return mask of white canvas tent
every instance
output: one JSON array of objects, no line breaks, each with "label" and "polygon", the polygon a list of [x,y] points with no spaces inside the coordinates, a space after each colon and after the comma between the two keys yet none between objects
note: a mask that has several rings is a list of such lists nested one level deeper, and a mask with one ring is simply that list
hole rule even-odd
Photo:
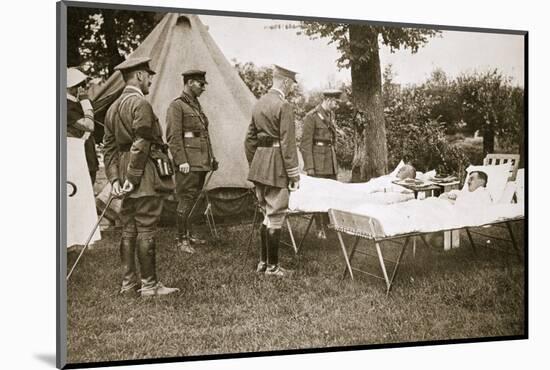
[{"label": "white canvas tent", "polygon": [[[209,130],[215,155],[220,165],[208,185],[207,189],[250,189],[253,185],[247,181],[248,165],[244,152],[244,140],[254,104],[256,99],[218,47],[197,15],[191,15],[168,13],[160,22],[136,50],[132,53],[131,57],[147,56],[152,58],[151,67],[156,71],[150,93],[147,97],[159,119],[164,131],[166,127],[165,117],[168,106],[172,100],[179,96],[183,88],[181,73],[190,69],[198,69],[205,70],[208,84],[206,91],[198,98],[210,122]],[[91,95],[97,115],[101,115],[120,94],[124,86],[121,73],[115,72],[100,89]]]}]

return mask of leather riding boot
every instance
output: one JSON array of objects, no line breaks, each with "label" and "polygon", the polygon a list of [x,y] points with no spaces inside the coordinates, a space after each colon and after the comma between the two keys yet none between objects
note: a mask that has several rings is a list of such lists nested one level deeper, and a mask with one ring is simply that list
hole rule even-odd
[{"label": "leather riding boot", "polygon": [[256,272],[259,273],[264,273],[267,267],[267,255],[268,245],[267,247],[268,240],[267,233],[267,229],[266,225],[262,224],[260,227],[260,261],[258,264]]},{"label": "leather riding boot", "polygon": [[154,238],[148,238],[144,239],[139,239],[137,242],[138,258],[140,265],[141,278],[142,286],[142,290],[151,288],[155,286],[157,282],[156,269],[155,242]]},{"label": "leather riding boot", "polygon": [[128,292],[135,292],[139,287],[137,280],[135,259],[136,239],[135,237],[133,238],[122,238],[120,244],[120,254],[121,262],[123,270],[123,276],[122,285],[120,291],[121,295]]},{"label": "leather riding boot", "polygon": [[140,261],[142,288],[138,291],[141,293],[141,297],[146,297],[166,295],[180,291],[179,288],[172,288],[164,286],[157,278],[156,271],[156,259],[155,242],[154,238],[138,239],[137,246],[139,263]]},{"label": "leather riding boot", "polygon": [[279,265],[279,260],[278,256],[280,239],[281,229],[266,228],[267,240],[267,265]]},{"label": "leather riding boot", "polygon": [[281,229],[275,229],[267,228],[267,267],[265,271],[265,275],[283,277],[286,275],[291,273],[292,271],[284,269],[279,265],[279,260],[278,256],[280,241]]},{"label": "leather riding boot", "polygon": [[187,232],[186,217],[184,213],[178,213],[176,218],[177,222],[177,231],[176,248],[180,251],[191,254],[195,253],[195,250],[191,247],[191,243],[188,237]]}]

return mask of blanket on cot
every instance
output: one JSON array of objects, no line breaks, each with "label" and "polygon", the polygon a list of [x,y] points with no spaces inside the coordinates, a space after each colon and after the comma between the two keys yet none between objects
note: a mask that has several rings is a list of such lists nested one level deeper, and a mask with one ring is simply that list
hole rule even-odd
[{"label": "blanket on cot", "polygon": [[301,175],[300,189],[290,194],[289,205],[290,212],[328,212],[328,209],[333,208],[337,209],[353,207],[362,204],[377,204],[384,205],[402,202],[415,198],[412,192],[372,192],[372,183],[344,183],[329,179],[317,178]]},{"label": "blanket on cot", "polygon": [[378,220],[383,230],[383,235],[376,235],[380,237],[389,237],[404,234],[420,232],[420,233],[480,226],[498,222],[523,218],[525,207],[523,203],[472,205],[464,206],[453,204],[447,200],[433,197],[422,200],[412,200],[388,205],[372,204],[358,204],[354,206],[335,208],[334,209],[370,217]]}]

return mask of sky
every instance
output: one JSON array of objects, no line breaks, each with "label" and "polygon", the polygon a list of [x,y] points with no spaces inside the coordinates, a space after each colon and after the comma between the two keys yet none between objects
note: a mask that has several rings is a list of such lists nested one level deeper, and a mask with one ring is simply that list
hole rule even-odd
[{"label": "sky", "polygon": [[[265,27],[276,24],[291,24],[297,22],[264,19],[212,16],[202,15],[201,19],[222,51],[229,60],[235,59],[240,62],[252,62],[259,66],[267,66],[277,64],[299,72],[298,78],[301,85],[308,91],[337,85],[351,80],[349,69],[339,70],[336,64],[339,54],[335,45],[328,45],[329,39],[312,40],[306,36],[296,34],[296,29],[269,29]],[[482,72],[496,68],[504,74],[511,77],[513,85],[524,86],[524,36],[460,31],[443,31],[440,35],[432,39],[414,55],[408,50],[402,50],[392,53],[383,45],[380,54],[382,71],[386,65],[391,64],[395,76],[394,81],[401,84],[419,84],[425,81],[434,69],[439,68],[446,72],[449,77],[453,78],[463,73]]]}]

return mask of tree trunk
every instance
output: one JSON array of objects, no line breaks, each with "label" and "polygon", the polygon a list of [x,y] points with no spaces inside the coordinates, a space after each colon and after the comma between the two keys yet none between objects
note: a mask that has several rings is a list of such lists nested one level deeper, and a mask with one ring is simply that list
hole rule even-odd
[{"label": "tree trunk", "polygon": [[117,43],[116,33],[115,26],[115,15],[116,10],[103,10],[102,14],[104,22],[103,27],[107,50],[105,54],[109,56],[108,65],[108,74],[106,75],[110,75],[114,72],[114,68],[125,59],[120,55]]},{"label": "tree trunk", "polygon": [[[363,182],[375,177],[387,174],[387,146],[385,122],[383,112],[382,85],[378,40],[378,33],[367,26],[355,25],[350,25],[349,34],[350,34],[351,54],[356,56],[351,62],[352,95],[355,106],[359,112],[356,127],[356,142],[352,164],[352,182]],[[357,56],[366,56],[366,58],[361,58]]]},{"label": "tree trunk", "polygon": [[491,124],[487,124],[483,130],[483,157],[484,157],[489,153],[495,153],[495,134]]}]

